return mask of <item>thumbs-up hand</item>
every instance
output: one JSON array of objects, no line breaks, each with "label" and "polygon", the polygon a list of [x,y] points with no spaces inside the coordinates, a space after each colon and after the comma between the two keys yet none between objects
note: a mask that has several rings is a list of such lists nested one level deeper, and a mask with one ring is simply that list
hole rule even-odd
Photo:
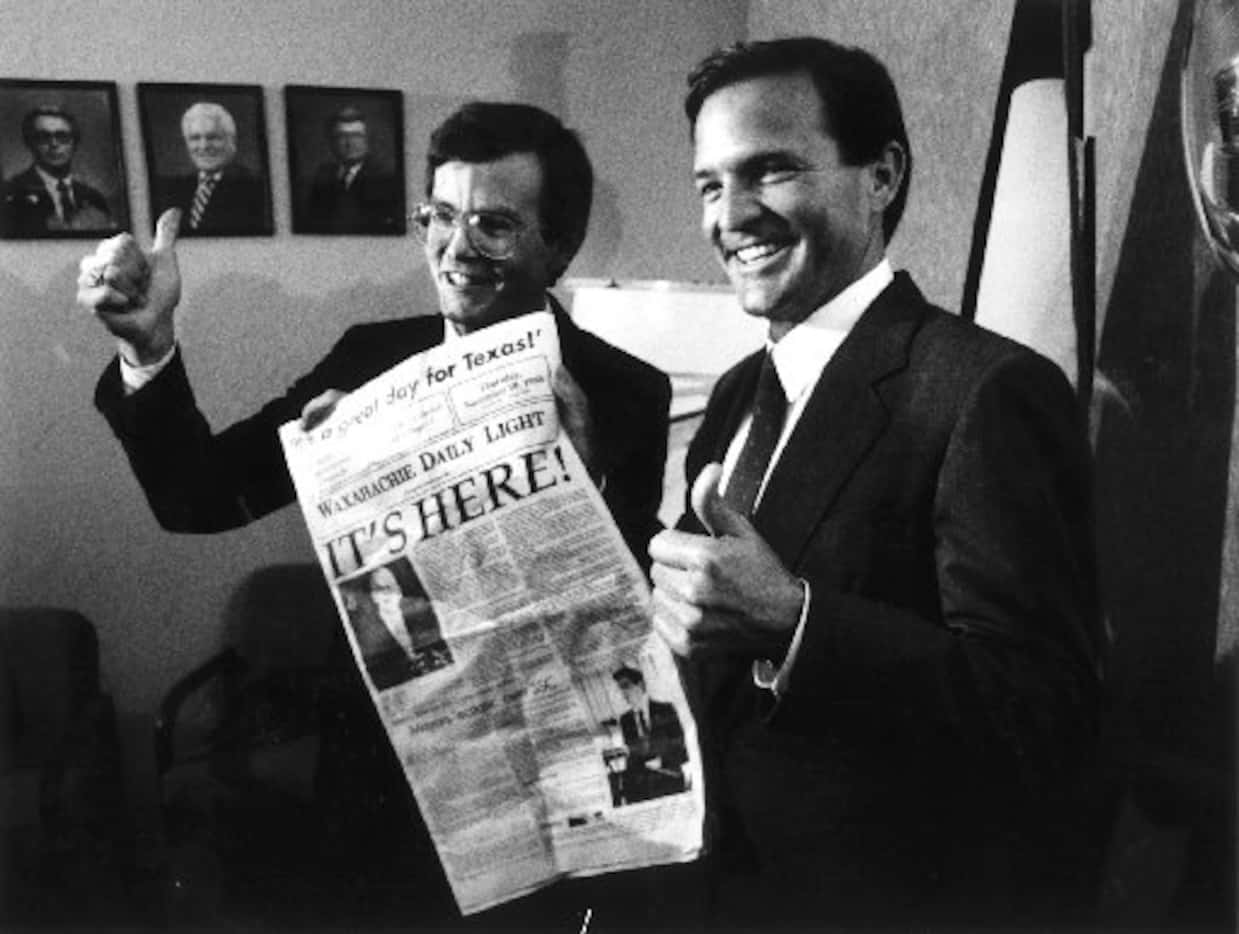
[{"label": "thumbs-up hand", "polygon": [[712,535],[697,535],[673,530],[662,532],[651,541],[654,620],[655,629],[675,653],[685,657],[701,654],[736,653],[757,658],[783,658],[799,618],[804,599],[803,584],[789,572],[748,519],[725,501],[719,493],[720,464],[708,464],[696,478],[690,497],[694,511]]},{"label": "thumbs-up hand", "polygon": [[124,233],[102,241],[93,253],[81,259],[77,290],[77,304],[95,315],[118,340],[119,350],[129,363],[139,365],[155,362],[167,353],[175,342],[173,313],[181,297],[181,282],[175,249],[181,216],[180,209],[169,209],[159,217],[151,250],[145,252],[131,234]]}]

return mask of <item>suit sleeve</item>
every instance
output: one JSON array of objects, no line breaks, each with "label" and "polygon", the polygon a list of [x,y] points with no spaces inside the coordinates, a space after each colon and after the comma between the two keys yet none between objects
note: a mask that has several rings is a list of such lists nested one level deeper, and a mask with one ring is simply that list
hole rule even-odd
[{"label": "suit sleeve", "polygon": [[947,439],[932,506],[932,551],[940,618],[931,619],[909,609],[848,592],[837,581],[809,579],[814,591],[802,646],[786,692],[773,717],[842,709],[873,738],[893,741],[939,762],[950,748],[964,761],[998,767],[1028,788],[1050,786],[1092,741],[1096,715],[1096,604],[1088,451],[1069,386],[1052,364],[1031,355],[1009,356],[994,364],[966,398]]},{"label": "suit sleeve", "polygon": [[179,349],[166,368],[140,390],[126,396],[116,359],[111,362],[97,385],[94,401],[121,443],[159,524],[171,532],[209,533],[236,528],[290,503],[296,497],[277,434],[280,424],[299,416],[304,404],[328,388],[352,390],[360,381],[354,367],[348,367],[350,333],[346,333],[329,355],[282,396],[271,401],[254,414],[216,434],[198,407]]}]

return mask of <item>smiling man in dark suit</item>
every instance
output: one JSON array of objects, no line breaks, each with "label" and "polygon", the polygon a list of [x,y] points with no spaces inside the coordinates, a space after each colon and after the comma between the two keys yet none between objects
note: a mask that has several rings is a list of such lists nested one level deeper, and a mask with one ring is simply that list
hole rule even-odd
[{"label": "smiling man in dark suit", "polygon": [[168,208],[180,208],[182,212],[181,234],[191,236],[227,234],[245,234],[262,232],[266,225],[266,190],[263,180],[247,167],[237,162],[237,130],[235,120],[226,108],[215,102],[200,101],[193,104],[182,114],[181,129],[188,156],[195,169],[192,173],[163,179],[156,196],[155,211],[158,215]]},{"label": "smiling man in dark suit", "polygon": [[[95,401],[123,445],[159,522],[172,531],[209,532],[238,527],[291,503],[295,498],[277,434],[278,425],[300,416],[306,424],[322,418],[340,397],[409,356],[498,322],[545,308],[555,314],[564,372],[555,381],[565,423],[627,542],[640,560],[658,526],[671,390],[667,375],[576,327],[548,290],[561,278],[586,236],[593,186],[592,166],[577,136],[551,114],[530,105],[475,102],[456,110],[431,136],[426,165],[425,202],[414,215],[437,290],[437,313],[351,327],[316,367],[249,418],[215,433],[197,408],[176,338],[173,313],[181,294],[174,243],[179,219],[175,210],[160,219],[154,249],[146,256],[129,235],[112,238],[82,262],[78,298],[116,336],[119,352],[98,383]],[[449,924],[460,919],[401,771],[364,691],[352,709],[336,722],[322,758],[322,797],[345,838],[334,840],[324,853],[360,881],[353,910],[337,922]],[[566,913],[556,924],[577,924],[588,903],[545,902],[545,911]]]},{"label": "smiling man in dark suit", "polygon": [[993,928],[1032,921],[1049,905],[1038,888],[1073,776],[1090,746],[1097,717],[1099,632],[1094,580],[1089,457],[1073,394],[1060,371],[1040,356],[929,304],[906,274],[893,272],[884,252],[905,204],[912,158],[898,99],[886,69],[867,53],[816,37],[744,44],[713,54],[692,73],[687,101],[703,229],[746,312],[769,321],[768,345],[720,378],[686,458],[691,506],[677,528],[652,541],[656,629],[684,660],[703,740],[717,927],[749,930]]}]

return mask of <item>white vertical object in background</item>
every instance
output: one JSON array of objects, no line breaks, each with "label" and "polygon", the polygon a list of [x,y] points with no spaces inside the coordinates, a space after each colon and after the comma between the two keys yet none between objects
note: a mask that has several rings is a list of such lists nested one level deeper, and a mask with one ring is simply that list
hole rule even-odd
[{"label": "white vertical object in background", "polygon": [[1059,364],[1074,385],[1076,381],[1076,340],[1070,272],[1070,210],[1067,153],[1067,119],[1062,79],[1046,78],[1026,82],[1013,91],[978,292],[976,322],[1031,347]]},{"label": "white vertical object in background", "polygon": [[712,286],[649,280],[613,284],[588,280],[568,280],[564,285],[572,294],[571,311],[575,323],[669,373],[718,375],[764,343],[767,322],[744,313],[739,307],[732,289],[724,285]]},{"label": "white vertical object in background", "polygon": [[687,446],[695,432],[710,390],[718,376],[744,357],[763,346],[767,330],[765,320],[742,312],[730,287],[648,280],[615,284],[608,280],[567,280],[563,285],[570,294],[571,315],[578,325],[670,374],[673,394],[663,497],[659,512],[660,519],[669,526],[674,524],[684,507],[686,495],[683,466]]}]

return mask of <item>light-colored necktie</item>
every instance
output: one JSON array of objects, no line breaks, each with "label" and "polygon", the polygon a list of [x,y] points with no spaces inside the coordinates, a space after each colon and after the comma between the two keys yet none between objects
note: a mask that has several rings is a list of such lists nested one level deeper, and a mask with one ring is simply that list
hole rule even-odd
[{"label": "light-colored necktie", "polygon": [[189,223],[190,229],[197,229],[200,224],[213,190],[218,180],[218,174],[205,174],[200,177],[194,196],[190,212]]}]

